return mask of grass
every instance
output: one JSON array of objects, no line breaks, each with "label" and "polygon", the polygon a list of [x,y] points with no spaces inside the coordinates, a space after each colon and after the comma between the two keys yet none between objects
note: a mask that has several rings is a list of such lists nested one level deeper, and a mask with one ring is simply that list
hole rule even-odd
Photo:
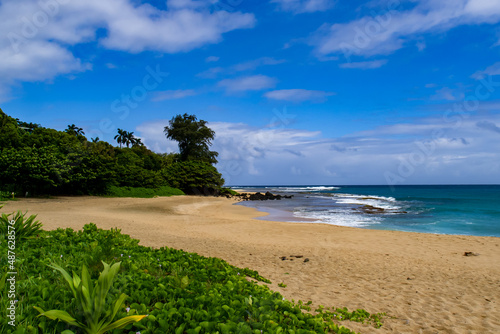
[{"label": "grass", "polygon": [[109,188],[106,196],[113,197],[124,197],[147,198],[152,198],[158,196],[164,196],[185,195],[185,193],[178,189],[166,186],[164,186],[157,188],[130,187],[119,187],[113,186]]},{"label": "grass", "polygon": [[[119,229],[101,230],[94,224],[86,224],[81,232],[70,229],[41,230],[33,237],[16,242],[15,256],[16,284],[16,327],[9,326],[7,317],[0,317],[0,333],[10,334],[25,333],[33,334],[44,333],[48,334],[78,332],[76,327],[66,323],[39,316],[38,310],[61,310],[74,315],[85,314],[61,274],[52,269],[57,265],[69,273],[82,271],[82,266],[88,267],[89,280],[96,281],[103,268],[103,263],[121,263],[106,300],[111,305],[122,293],[128,296],[116,314],[117,319],[137,315],[149,315],[140,321],[108,333],[131,333],[151,334],[160,333],[193,334],[214,333],[326,333],[349,334],[354,333],[341,324],[346,320],[371,323],[372,329],[381,326],[380,315],[372,315],[363,310],[348,311],[344,308],[320,308],[311,313],[310,303],[288,301],[280,294],[271,290],[265,284],[271,282],[251,269],[235,267],[218,258],[210,258],[166,247],[155,249],[139,245],[139,241],[121,233]],[[4,315],[12,297],[8,296],[5,275],[0,280],[0,311]],[[9,266],[7,257],[0,257],[0,267],[4,273]],[[0,253],[7,254],[7,243],[0,242]]]}]

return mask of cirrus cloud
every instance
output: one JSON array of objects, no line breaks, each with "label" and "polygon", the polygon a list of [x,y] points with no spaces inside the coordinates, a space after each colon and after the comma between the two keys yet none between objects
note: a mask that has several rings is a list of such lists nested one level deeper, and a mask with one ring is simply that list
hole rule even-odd
[{"label": "cirrus cloud", "polygon": [[266,89],[274,87],[278,81],[276,79],[263,75],[254,75],[252,76],[247,76],[231,79],[227,79],[221,80],[218,84],[219,87],[225,88],[228,93],[233,93],[249,91],[257,91]]},{"label": "cirrus cloud", "polygon": [[386,55],[392,53],[413,41],[418,45],[422,45],[422,41],[417,39],[424,34],[445,32],[455,27],[464,25],[493,24],[500,21],[500,2],[489,0],[449,0],[441,1],[421,0],[416,2],[416,6],[409,10],[403,10],[399,7],[401,3],[397,1],[391,2],[376,15],[365,16],[358,19],[345,23],[325,24],[313,34],[309,41],[314,46],[316,54],[321,58],[328,55],[343,54],[349,61],[351,56],[361,56]]},{"label": "cirrus cloud", "polygon": [[336,94],[332,92],[314,90],[298,89],[285,89],[283,90],[276,90],[265,93],[264,96],[270,99],[286,101],[295,102],[313,101],[314,102],[323,102],[329,97]]},{"label": "cirrus cloud", "polygon": [[320,11],[326,11],[334,6],[334,0],[273,0],[270,2],[278,4],[278,8],[283,11],[292,12],[296,14],[305,13],[310,13]]}]

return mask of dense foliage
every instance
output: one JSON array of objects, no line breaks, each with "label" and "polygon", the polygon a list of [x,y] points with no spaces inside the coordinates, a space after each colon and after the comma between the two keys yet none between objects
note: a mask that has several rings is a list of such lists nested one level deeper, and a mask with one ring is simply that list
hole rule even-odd
[{"label": "dense foliage", "polygon": [[187,161],[193,160],[197,161],[206,162],[210,164],[217,163],[216,157],[218,156],[218,153],[209,149],[215,136],[215,132],[207,126],[207,122],[203,120],[198,120],[195,115],[183,114],[185,115],[177,115],[169,121],[169,125],[163,128],[167,138],[177,141],[179,145],[180,155],[180,161]]},{"label": "dense foliage", "polygon": [[[117,137],[119,144],[124,144],[128,147],[115,147],[106,142],[95,139],[88,141],[82,129],[73,124],[63,131],[45,128],[37,124],[23,122],[8,116],[0,108],[0,182],[0,191],[11,193],[15,192],[17,196],[32,195],[56,195],[103,194],[110,193],[111,187],[139,187],[157,189],[167,186],[179,188],[187,193],[196,193],[200,189],[215,189],[216,193],[224,182],[221,176],[211,164],[204,160],[193,160],[190,169],[193,175],[179,174],[183,179],[177,179],[167,171],[178,171],[182,166],[183,161],[177,161],[180,154],[157,154],[146,148],[132,133],[121,129]],[[212,170],[211,177],[205,182],[199,179],[199,175],[207,175],[207,170]]]},{"label": "dense foliage", "polygon": [[192,161],[182,161],[169,165],[164,171],[164,176],[168,184],[169,184],[176,188],[183,189],[186,193],[191,194],[211,195],[217,193],[221,188],[223,184],[223,180],[221,175],[214,166],[211,165],[204,162]]},{"label": "dense foliage", "polygon": [[[339,321],[349,319],[355,321],[371,321],[376,328],[379,318],[360,310],[349,312],[345,309],[326,311],[322,308],[314,315],[306,312],[308,306],[287,301],[278,293],[273,292],[260,282],[269,282],[254,271],[235,267],[218,258],[206,258],[196,254],[168,248],[154,249],[138,245],[139,241],[122,234],[117,229],[101,230],[93,224],[87,224],[82,231],[60,229],[53,231],[39,231],[38,237],[26,239],[16,243],[16,297],[18,301],[16,305],[16,329],[10,326],[6,317],[0,317],[0,333],[60,333],[66,330],[79,331],[75,327],[61,321],[50,320],[46,317],[37,317],[40,310],[63,310],[69,314],[79,314],[82,306],[58,271],[53,270],[55,264],[68,272],[79,272],[84,264],[88,268],[89,280],[96,281],[103,268],[102,261],[109,263],[121,262],[121,268],[115,278],[106,301],[112,307],[122,293],[126,294],[125,304],[116,311],[116,319],[137,315],[149,315],[140,321],[126,326],[124,330],[114,330],[113,333],[183,333],[187,334],[202,333],[353,333],[348,329],[339,325]],[[10,300],[7,296],[5,275],[0,280],[0,311],[3,315]],[[0,266],[5,273],[8,264],[7,257],[1,257]],[[0,245],[0,253],[7,254],[7,246],[4,241]]]}]

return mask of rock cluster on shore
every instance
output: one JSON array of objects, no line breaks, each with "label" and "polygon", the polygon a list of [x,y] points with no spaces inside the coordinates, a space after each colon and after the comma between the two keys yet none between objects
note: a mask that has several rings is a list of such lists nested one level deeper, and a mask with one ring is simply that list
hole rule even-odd
[{"label": "rock cluster on shore", "polygon": [[404,214],[408,213],[405,211],[401,211],[389,209],[386,209],[369,205],[362,205],[364,206],[360,206],[357,208],[352,208],[352,210],[357,211],[368,214],[388,214],[386,213],[395,214]]},{"label": "rock cluster on shore", "polygon": [[264,194],[260,193],[261,192],[253,193],[242,193],[235,195],[226,195],[227,198],[238,198],[244,201],[253,200],[280,200],[283,198],[289,199],[293,197],[293,195],[275,195],[271,193],[269,191]]}]

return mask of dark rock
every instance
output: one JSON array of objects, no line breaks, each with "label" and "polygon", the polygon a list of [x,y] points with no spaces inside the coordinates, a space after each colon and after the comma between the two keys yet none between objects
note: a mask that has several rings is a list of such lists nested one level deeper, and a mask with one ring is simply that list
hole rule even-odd
[{"label": "dark rock", "polygon": [[283,261],[287,259],[287,257],[285,256],[283,256],[279,258]]},{"label": "dark rock", "polygon": [[241,193],[231,197],[238,197],[242,200],[253,200],[251,201],[259,200],[263,201],[264,200],[280,200],[284,198],[289,199],[293,198],[293,195],[275,195],[268,191],[264,194],[263,194],[259,192],[253,194],[245,193]]},{"label": "dark rock", "polygon": [[464,252],[464,254],[462,255],[467,256],[477,256],[481,255],[479,253],[469,252]]},{"label": "dark rock", "polygon": [[301,258],[304,256],[302,255],[290,255],[290,257]]},{"label": "dark rock", "polygon": [[309,262],[310,261],[309,258],[305,258],[303,262]]}]

